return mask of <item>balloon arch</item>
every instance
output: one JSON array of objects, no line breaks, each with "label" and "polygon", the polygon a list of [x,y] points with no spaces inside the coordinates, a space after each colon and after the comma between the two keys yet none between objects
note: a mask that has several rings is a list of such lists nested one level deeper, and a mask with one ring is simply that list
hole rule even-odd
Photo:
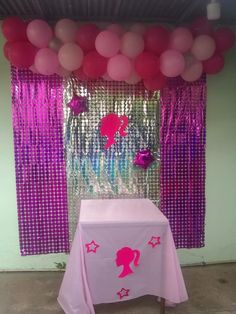
[{"label": "balloon arch", "polygon": [[105,80],[124,81],[128,84],[136,84],[142,80],[146,89],[153,91],[158,90],[164,87],[168,77],[174,77],[181,76],[185,81],[190,82],[198,80],[203,73],[210,74],[217,74],[224,68],[224,54],[233,47],[235,40],[235,34],[230,28],[222,27],[215,30],[206,18],[202,17],[196,19],[189,26],[170,29],[158,25],[148,26],[139,23],[131,25],[128,30],[117,24],[112,24],[101,30],[97,25],[89,23],[80,26],[75,21],[68,19],[59,20],[53,28],[44,20],[37,19],[27,23],[16,17],[8,17],[3,21],[2,31],[7,41],[4,46],[4,56],[16,67],[29,69],[33,72],[44,75],[57,74],[65,77],[72,74],[83,80],[103,78]]}]

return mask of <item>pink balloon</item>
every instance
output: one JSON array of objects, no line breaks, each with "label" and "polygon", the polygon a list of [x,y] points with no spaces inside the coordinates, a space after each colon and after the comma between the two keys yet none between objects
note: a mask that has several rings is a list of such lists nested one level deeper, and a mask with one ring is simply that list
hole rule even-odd
[{"label": "pink balloon", "polygon": [[146,89],[150,91],[156,91],[161,89],[166,86],[167,81],[167,77],[165,76],[160,72],[159,72],[155,78],[147,79],[143,81],[143,83]]},{"label": "pink balloon", "polygon": [[98,27],[94,24],[85,24],[80,26],[76,34],[76,41],[85,53],[86,52],[95,50],[95,40],[100,31]]},{"label": "pink balloon", "polygon": [[139,35],[131,32],[128,32],[124,34],[121,40],[121,51],[123,55],[125,55],[130,58],[134,58],[138,56],[144,49],[144,42],[143,38]]},{"label": "pink balloon", "polygon": [[219,73],[224,67],[224,57],[222,54],[216,53],[209,59],[204,61],[203,62],[203,70],[206,74],[210,74],[210,75]]},{"label": "pink balloon", "polygon": [[216,30],[214,34],[214,38],[216,43],[216,50],[219,52],[224,52],[232,48],[235,42],[235,35],[234,31],[227,27],[221,27]]},{"label": "pink balloon", "polygon": [[59,21],[58,21],[55,26],[55,33],[56,37],[60,39],[63,43],[67,43],[74,42],[76,37],[76,35],[78,28],[77,23],[69,19],[63,19]]},{"label": "pink balloon", "polygon": [[182,27],[177,27],[179,28],[174,29],[170,36],[170,40],[169,45],[170,49],[176,50],[181,52],[183,53],[189,51],[193,44],[193,37],[190,31],[186,28]]},{"label": "pink balloon", "polygon": [[195,58],[201,61],[209,59],[214,53],[216,48],[216,46],[215,42],[213,38],[207,35],[201,35],[195,38],[191,51]]},{"label": "pink balloon", "polygon": [[50,48],[56,52],[59,51],[60,47],[61,49],[62,43],[58,38],[52,38],[48,45],[49,47]]},{"label": "pink balloon", "polygon": [[165,28],[161,26],[150,26],[146,31],[144,35],[145,44],[145,48],[146,50],[156,54],[159,56],[162,53],[168,48],[169,38],[169,31]]},{"label": "pink balloon", "polygon": [[28,42],[19,41],[21,42],[12,42],[10,48],[8,52],[9,61],[15,66],[19,68],[29,68],[32,64],[33,66],[35,56],[37,51],[37,48],[27,41]]},{"label": "pink balloon", "polygon": [[106,81],[112,81],[112,78],[106,73],[101,77]]},{"label": "pink balloon", "polygon": [[111,24],[106,28],[109,32],[110,31],[114,33],[120,37],[124,35],[125,31],[125,30],[121,25],[117,24]]},{"label": "pink balloon", "polygon": [[69,71],[74,71],[79,68],[82,64],[84,55],[82,50],[77,44],[73,43],[65,43],[60,49],[58,53],[58,55],[59,61],[62,67]]},{"label": "pink balloon", "polygon": [[140,76],[136,73],[135,69],[133,67],[131,74],[128,79],[125,80],[126,83],[132,85],[136,84],[142,80]]},{"label": "pink balloon", "polygon": [[90,78],[95,79],[100,77],[105,74],[107,69],[107,65],[108,59],[102,56],[95,51],[89,51],[85,56],[83,62],[83,72]]},{"label": "pink balloon", "polygon": [[32,21],[28,24],[27,29],[27,31],[26,29],[28,39],[33,45],[39,48],[46,48],[48,45],[53,36],[53,32],[51,28],[48,24],[48,23],[43,20],[37,19]]},{"label": "pink balloon", "polygon": [[130,31],[136,33],[140,35],[144,35],[144,34],[146,30],[146,28],[143,24],[139,23],[137,23],[133,24],[130,28]]},{"label": "pink balloon", "polygon": [[59,66],[58,57],[56,53],[50,49],[48,48],[41,48],[37,53],[35,57],[35,67],[37,71],[41,74],[46,75],[51,75],[57,72]]},{"label": "pink balloon", "polygon": [[181,75],[181,76],[184,80],[188,82],[192,82],[198,80],[201,76],[203,72],[203,67],[202,62],[201,62],[197,60],[192,56],[191,55],[185,57],[186,62],[186,66],[185,69]]},{"label": "pink balloon", "polygon": [[109,58],[115,56],[118,52],[120,48],[121,43],[119,37],[114,33],[110,31],[105,30],[105,31],[100,32],[96,38],[95,42],[95,46],[98,53],[103,56]]},{"label": "pink balloon", "polygon": [[146,79],[152,78],[155,77],[160,70],[160,61],[158,57],[154,54],[149,52],[142,52],[135,60],[135,69],[137,73],[141,78]]},{"label": "pink balloon", "polygon": [[108,61],[107,70],[108,75],[114,80],[117,81],[124,81],[128,79],[131,73],[132,68],[131,61],[126,56],[119,54],[113,57]]},{"label": "pink balloon", "polygon": [[22,41],[26,41],[27,39],[26,31],[27,25],[27,24],[18,17],[10,16],[3,20],[2,25],[2,30],[3,34],[8,41],[11,42]]},{"label": "pink balloon", "polygon": [[30,69],[33,73],[38,74],[39,74],[39,73],[35,67],[35,65],[33,65],[29,67],[29,71]]},{"label": "pink balloon", "polygon": [[163,74],[168,77],[175,77],[179,75],[184,71],[185,67],[185,60],[183,56],[180,52],[173,50],[168,50],[163,53],[162,54],[160,58],[160,69]]}]

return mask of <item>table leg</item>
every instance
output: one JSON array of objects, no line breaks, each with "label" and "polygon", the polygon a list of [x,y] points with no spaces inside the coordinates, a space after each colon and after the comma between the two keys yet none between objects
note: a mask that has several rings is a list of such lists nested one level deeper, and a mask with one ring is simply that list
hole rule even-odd
[{"label": "table leg", "polygon": [[161,298],[160,305],[160,314],[165,314],[165,299],[163,298]]}]

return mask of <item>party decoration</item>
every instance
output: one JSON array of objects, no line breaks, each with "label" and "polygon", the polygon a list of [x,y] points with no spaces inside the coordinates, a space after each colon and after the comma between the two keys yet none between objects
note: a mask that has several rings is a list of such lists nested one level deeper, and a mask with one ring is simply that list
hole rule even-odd
[{"label": "party decoration", "polygon": [[124,81],[130,77],[132,69],[132,66],[130,61],[128,57],[127,57],[123,55],[119,54],[109,59],[107,66],[107,72],[110,77],[114,80],[119,81]]},{"label": "party decoration", "polygon": [[62,19],[58,21],[55,26],[55,36],[59,39],[64,43],[71,43],[75,41],[77,30],[78,28],[76,22],[73,21],[69,19]]},{"label": "party decoration", "polygon": [[124,81],[128,84],[134,85],[135,84],[136,84],[141,81],[141,77],[137,74],[133,66],[131,73],[132,74],[128,77],[129,78]]},{"label": "party decoration", "polygon": [[27,39],[26,32],[27,24],[24,22],[18,17],[9,17],[5,19],[4,18],[2,25],[2,30],[3,34],[8,41],[11,42],[22,41],[26,41]]},{"label": "party decoration", "polygon": [[130,58],[134,58],[138,56],[144,49],[144,41],[142,37],[142,36],[139,35],[131,32],[126,32],[123,36],[121,42],[121,51],[123,55],[125,55]]},{"label": "party decoration", "polygon": [[117,114],[113,113],[110,113],[101,119],[100,134],[107,137],[107,142],[104,148],[107,149],[111,146],[116,143],[115,138],[116,133],[119,132],[119,135],[123,137],[128,135],[125,131],[125,130],[128,125],[128,117],[124,115],[120,116],[120,118]]},{"label": "party decoration", "polygon": [[170,77],[174,77],[178,76],[184,71],[185,65],[185,61],[183,56],[180,52],[173,50],[167,50],[161,55],[160,60],[160,70],[165,76]]},{"label": "party decoration", "polygon": [[19,68],[28,68],[34,63],[34,59],[37,51],[36,49],[31,43],[21,41],[23,42],[17,42],[11,43],[10,48],[7,52],[8,53],[8,57],[11,63],[15,66]]},{"label": "party decoration", "polygon": [[59,66],[56,72],[55,73],[62,77],[69,77],[71,75],[71,71],[69,71],[60,66]]},{"label": "party decoration", "polygon": [[79,96],[75,94],[74,93],[72,98],[67,105],[67,107],[69,107],[74,116],[78,116],[80,114],[88,111],[87,102],[87,98],[82,96]]},{"label": "party decoration", "polygon": [[143,149],[139,151],[136,154],[134,161],[133,160],[134,165],[135,165],[146,170],[154,161],[155,159],[150,150],[151,149]]},{"label": "party decoration", "polygon": [[54,51],[48,48],[41,48],[37,53],[35,57],[34,64],[36,69],[40,74],[47,75],[51,75],[55,73],[57,73],[57,71],[59,67],[59,63],[57,55]]},{"label": "party decoration", "polygon": [[117,24],[111,24],[106,28],[109,32],[110,31],[114,33],[120,37],[121,37],[125,34],[125,30],[121,25]]},{"label": "party decoration", "polygon": [[141,78],[146,79],[154,78],[156,76],[160,69],[160,65],[159,58],[155,55],[149,52],[142,52],[135,60],[135,69],[137,73]]},{"label": "party decoration", "polygon": [[167,82],[167,77],[165,76],[160,72],[153,78],[143,80],[144,85],[147,90],[151,91],[155,91],[160,90],[165,87],[165,86]]},{"label": "party decoration", "polygon": [[195,37],[201,35],[207,35],[211,36],[213,32],[213,31],[212,27],[210,23],[206,17],[198,17],[191,23],[190,28],[190,29]]},{"label": "party decoration", "polygon": [[140,251],[138,250],[134,250],[129,247],[124,247],[116,252],[116,264],[119,268],[119,266],[123,266],[123,269],[121,273],[119,274],[119,278],[122,278],[127,276],[133,273],[133,271],[130,267],[130,265],[133,261],[134,266],[138,267],[138,263],[140,258]]},{"label": "party decoration", "polygon": [[95,42],[95,46],[98,53],[103,56],[109,58],[115,56],[118,52],[120,48],[121,44],[119,37],[113,32],[107,30],[105,31],[100,32],[96,38]]},{"label": "party decoration", "polygon": [[48,46],[50,48],[56,52],[58,52],[61,47],[63,44],[58,38],[52,38],[49,43]]},{"label": "party decoration", "polygon": [[101,77],[106,81],[113,81],[111,77],[106,73]]},{"label": "party decoration", "polygon": [[65,43],[60,49],[58,53],[58,58],[60,63],[62,67],[69,71],[73,71],[79,68],[82,64],[84,55],[82,50],[77,44],[73,43]]},{"label": "party decoration", "polygon": [[214,34],[214,39],[216,44],[216,48],[217,52],[221,52],[219,53],[225,52],[232,48],[234,46],[235,40],[235,34],[230,28],[226,27],[221,27],[217,29]]},{"label": "party decoration", "polygon": [[95,50],[95,42],[96,38],[100,31],[98,27],[94,24],[87,24],[80,26],[76,34],[76,41],[83,51],[86,52]]},{"label": "party decoration", "polygon": [[185,69],[181,75],[181,76],[184,80],[188,82],[192,82],[198,80],[201,76],[203,71],[203,67],[202,62],[201,62],[197,60],[190,54],[185,57],[185,61],[186,65]]},{"label": "party decoration", "polygon": [[122,288],[119,292],[117,292],[118,297],[119,295],[119,299],[123,299],[124,297],[129,296],[129,293],[130,289],[128,289]]},{"label": "party decoration", "polygon": [[183,53],[189,51],[192,46],[193,42],[193,37],[189,29],[183,27],[179,27],[175,29],[174,29],[170,36],[169,47],[171,49],[176,50]]},{"label": "party decoration", "polygon": [[83,71],[87,77],[88,76],[90,78],[95,79],[102,76],[106,73],[108,59],[100,55],[95,51],[91,51],[84,57],[83,66]]},{"label": "party decoration", "polygon": [[161,244],[160,240],[160,236],[152,236],[149,242],[147,243],[153,247],[151,248],[155,248],[156,246]]},{"label": "party decoration", "polygon": [[145,45],[146,50],[154,53],[160,56],[168,47],[169,41],[169,32],[168,30],[161,26],[152,26],[154,27],[149,27],[146,31],[144,35]]},{"label": "party decoration", "polygon": [[194,41],[193,45],[191,49],[192,54],[196,57],[195,58],[201,61],[203,61],[209,59],[214,53],[216,46],[214,39],[208,35],[201,35],[197,37],[196,37]]},{"label": "party decoration", "polygon": [[89,243],[85,244],[85,245],[87,249],[87,253],[92,253],[90,252],[94,253],[97,253],[97,249],[101,246],[99,244],[95,243],[95,241],[93,240]]},{"label": "party decoration", "polygon": [[32,21],[28,24],[26,32],[27,32],[27,37],[30,42],[35,46],[39,48],[44,48],[48,47],[49,43],[51,40],[53,36],[53,32],[51,28],[48,24],[48,23],[42,20],[38,19]]},{"label": "party decoration", "polygon": [[210,59],[203,61],[203,69],[205,73],[210,75],[219,73],[224,67],[224,57],[223,55],[219,53],[215,53]]}]

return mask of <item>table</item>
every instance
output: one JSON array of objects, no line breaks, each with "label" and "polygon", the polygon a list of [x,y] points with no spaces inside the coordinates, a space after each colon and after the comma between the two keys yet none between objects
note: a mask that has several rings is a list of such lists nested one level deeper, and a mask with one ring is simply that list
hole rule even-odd
[{"label": "table", "polygon": [[146,295],[155,295],[175,303],[185,302],[188,298],[181,270],[177,256],[168,220],[149,199],[94,199],[81,201],[80,215],[78,224],[61,287],[59,292],[58,301],[66,314],[94,314],[94,304],[117,302],[131,299]]}]

